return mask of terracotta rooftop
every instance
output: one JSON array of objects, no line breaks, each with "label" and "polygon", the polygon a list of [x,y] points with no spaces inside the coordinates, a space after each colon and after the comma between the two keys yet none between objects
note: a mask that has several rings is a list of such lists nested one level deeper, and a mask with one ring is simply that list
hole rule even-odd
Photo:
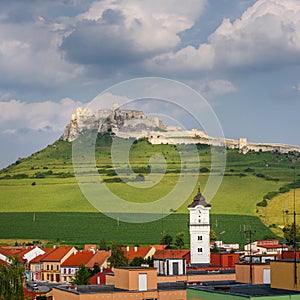
[{"label": "terracotta rooftop", "polygon": [[108,251],[102,250],[98,250],[88,262],[86,265],[89,268],[93,268],[94,264],[97,263],[98,263],[101,267],[110,256],[112,254]]},{"label": "terracotta rooftop", "polygon": [[154,259],[158,259],[173,258],[185,258],[190,252],[190,250],[181,250],[177,249],[173,250],[171,249],[167,249],[165,250],[158,250],[154,255]]},{"label": "terracotta rooftop", "polygon": [[63,262],[61,266],[64,267],[71,267],[71,266],[75,267],[82,265],[80,264],[86,265],[89,261],[94,255],[94,253],[90,251],[75,251],[72,255]]},{"label": "terracotta rooftop", "polygon": [[33,263],[38,263],[49,254],[55,250],[55,248],[42,248],[42,249],[45,253],[40,255],[36,257],[32,260],[31,261],[30,263],[32,264]]},{"label": "terracotta rooftop", "polygon": [[202,205],[204,207],[211,207],[211,205],[207,203],[204,197],[201,193],[200,191],[200,187],[198,187],[198,192],[194,198],[192,203],[188,206],[189,208],[192,207],[197,207],[195,206]]},{"label": "terracotta rooftop", "polygon": [[61,246],[57,248],[55,248],[55,250],[51,252],[43,258],[42,257],[41,262],[60,262],[69,251],[73,249],[73,247],[71,246]]},{"label": "terracotta rooftop", "polygon": [[125,256],[129,259],[127,260],[132,260],[136,257],[140,257],[145,258],[149,252],[152,248],[151,246],[128,246],[126,247],[122,247],[123,252],[124,250]]}]

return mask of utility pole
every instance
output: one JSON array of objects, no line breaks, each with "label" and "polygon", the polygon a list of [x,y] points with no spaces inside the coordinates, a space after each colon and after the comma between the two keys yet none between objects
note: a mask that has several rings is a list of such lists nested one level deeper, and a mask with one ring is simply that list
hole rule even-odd
[{"label": "utility pole", "polygon": [[250,230],[245,230],[244,233],[249,235],[250,255],[250,260],[249,264],[250,270],[250,282],[252,285],[253,281],[253,270],[252,253],[252,238],[255,232],[257,231],[254,230],[253,232],[250,228]]}]

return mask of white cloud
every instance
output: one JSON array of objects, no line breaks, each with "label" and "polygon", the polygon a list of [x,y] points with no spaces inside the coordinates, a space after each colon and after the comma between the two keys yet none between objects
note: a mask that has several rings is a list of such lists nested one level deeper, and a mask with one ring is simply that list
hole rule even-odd
[{"label": "white cloud", "polygon": [[184,74],[188,72],[195,72],[202,73],[208,70],[217,70],[231,68],[251,68],[262,69],[278,67],[282,67],[288,64],[299,64],[300,60],[300,1],[296,0],[259,0],[251,7],[246,10],[240,18],[232,22],[228,19],[224,19],[221,25],[208,38],[208,42],[200,45],[197,49],[189,46],[175,53],[171,52],[157,57],[148,61],[147,65],[151,70],[163,71],[172,73],[175,70]]},{"label": "white cloud", "polygon": [[33,22],[23,23],[0,23],[0,65],[1,73],[6,75],[0,77],[0,84],[5,85],[34,85],[38,84],[42,86],[56,86],[70,80],[76,78],[83,72],[83,68],[77,65],[66,62],[60,52],[58,47],[63,37],[64,33],[53,29],[53,24],[45,22],[41,19]]},{"label": "white cloud", "polygon": [[0,121],[0,129],[2,133],[9,134],[15,134],[21,130],[25,130],[61,132],[70,120],[72,115],[77,107],[83,104],[68,98],[64,98],[59,102],[52,102],[52,101],[28,103],[17,100],[11,100],[7,102],[0,102],[0,110],[2,114]]},{"label": "white cloud", "polygon": [[78,23],[74,26],[74,30],[70,35],[64,39],[61,49],[65,51],[67,58],[72,61],[88,65],[97,64],[102,64],[119,65],[139,62],[149,57],[170,51],[179,45],[181,41],[178,33],[191,28],[204,9],[205,0],[189,0],[184,2],[180,2],[173,0],[159,1],[141,0],[143,1],[127,0],[116,1],[110,0],[105,1],[97,1],[93,3],[88,11],[78,16]]}]

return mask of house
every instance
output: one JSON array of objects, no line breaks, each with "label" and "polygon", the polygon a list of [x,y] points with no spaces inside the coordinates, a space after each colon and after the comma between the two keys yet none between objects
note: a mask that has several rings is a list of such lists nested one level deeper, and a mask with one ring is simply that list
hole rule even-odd
[{"label": "house", "polygon": [[55,282],[61,282],[61,264],[69,258],[75,250],[75,248],[71,246],[61,246],[57,248],[56,248],[52,251],[51,251],[40,260],[41,265],[42,281]]},{"label": "house", "polygon": [[186,273],[186,267],[190,262],[190,251],[188,250],[181,250],[177,249],[175,250],[168,249],[164,250],[159,250],[155,253],[153,258],[154,260],[154,267],[157,268],[157,273],[160,275],[185,275]]},{"label": "house", "polygon": [[90,260],[85,264],[87,268],[93,269],[94,265],[96,264],[99,266],[100,270],[108,267],[108,258],[110,257],[111,253],[110,251],[100,250],[95,251],[97,252],[93,252],[94,254]]},{"label": "house", "polygon": [[132,267],[127,267],[125,268],[114,268],[115,276],[115,281],[114,285],[95,285],[71,287],[69,286],[57,286],[53,288],[53,299],[58,300],[85,300],[92,299],[107,300],[120,299],[124,300],[128,299],[141,300],[147,299],[174,300],[186,300],[186,288],[184,283],[158,283],[157,270],[154,268]]},{"label": "house", "polygon": [[246,244],[245,243],[244,249],[247,255],[248,254],[254,254],[252,255],[261,254],[280,254],[284,251],[285,251],[289,250],[287,246],[283,244],[279,244],[278,240],[276,239],[272,239],[268,240],[259,240]]},{"label": "house", "polygon": [[42,279],[42,264],[41,260],[49,254],[49,253],[54,251],[56,249],[54,248],[43,248],[44,254],[42,254],[36,257],[30,261],[29,274],[29,279],[33,281],[41,281]]},{"label": "house", "polygon": [[125,255],[128,259],[130,261],[137,257],[141,257],[146,260],[146,259],[151,258],[154,254],[156,250],[154,247],[150,246],[129,246],[125,247],[122,247],[122,251],[123,250]]},{"label": "house", "polygon": [[94,255],[95,254],[91,251],[80,251],[76,250],[61,264],[60,271],[60,281],[63,282],[68,282],[68,283],[73,281],[76,274],[78,270],[80,265],[85,265],[91,260]]}]

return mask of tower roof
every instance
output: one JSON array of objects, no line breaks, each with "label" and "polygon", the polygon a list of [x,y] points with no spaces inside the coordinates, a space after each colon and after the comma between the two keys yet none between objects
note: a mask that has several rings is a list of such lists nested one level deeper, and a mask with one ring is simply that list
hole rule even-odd
[{"label": "tower roof", "polygon": [[198,206],[198,205],[202,205],[204,207],[211,207],[211,205],[207,203],[204,197],[201,193],[200,191],[200,187],[198,187],[198,192],[194,198],[192,203],[188,206],[188,208],[192,208]]}]

